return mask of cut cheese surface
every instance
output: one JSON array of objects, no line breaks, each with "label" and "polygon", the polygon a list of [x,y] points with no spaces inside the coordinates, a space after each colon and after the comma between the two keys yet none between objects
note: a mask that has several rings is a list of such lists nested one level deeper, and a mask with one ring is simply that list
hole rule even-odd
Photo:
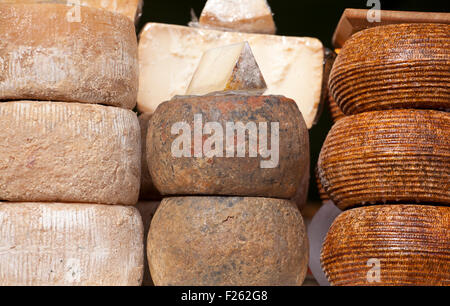
[{"label": "cut cheese surface", "polygon": [[137,286],[141,284],[143,272],[143,227],[141,218],[137,209],[133,207],[77,204],[47,203],[0,203],[0,285],[107,285],[132,285]]},{"label": "cut cheese surface", "polygon": [[0,4],[0,100],[20,100],[24,99],[95,103],[132,109],[136,103],[138,80],[137,40],[133,23],[125,16],[107,11],[86,7],[80,7],[80,22],[70,22],[68,16],[69,7],[62,4]]},{"label": "cut cheese surface", "polygon": [[140,162],[141,154],[139,125],[136,114],[131,111],[119,108],[89,104],[30,101],[0,102],[0,200],[13,201],[50,201],[134,205],[138,198],[140,179]]},{"label": "cut cheese surface", "polygon": [[204,27],[219,28],[242,32],[256,33],[275,34],[276,29],[271,10],[266,0],[208,0],[201,14],[199,22],[200,26]]},{"label": "cut cheese surface", "polygon": [[222,47],[216,48],[206,51],[203,55],[186,93],[188,95],[202,95],[214,92],[223,91],[242,91],[251,92],[254,94],[262,94],[267,88],[265,81],[257,64],[250,47],[247,42],[243,42]]},{"label": "cut cheese surface", "polygon": [[248,41],[260,69],[267,84],[268,88],[265,94],[283,95],[296,101],[309,129],[316,117],[320,101],[322,81],[324,56],[322,43],[314,38],[291,37],[218,31],[155,23],[148,23],[140,34],[139,54],[140,72],[138,102],[138,109],[142,112],[153,112],[159,104],[170,99],[174,96],[185,94],[190,82],[204,52],[210,49],[241,42]]},{"label": "cut cheese surface", "polygon": [[119,13],[124,15],[131,19],[133,22],[137,22],[141,14],[142,14],[143,0],[82,0],[78,1],[74,0],[0,0],[0,4],[4,3],[11,4],[37,4],[50,3],[63,4],[68,6],[67,10],[70,10],[70,6],[74,6],[78,2],[82,6],[104,9],[113,12]]}]

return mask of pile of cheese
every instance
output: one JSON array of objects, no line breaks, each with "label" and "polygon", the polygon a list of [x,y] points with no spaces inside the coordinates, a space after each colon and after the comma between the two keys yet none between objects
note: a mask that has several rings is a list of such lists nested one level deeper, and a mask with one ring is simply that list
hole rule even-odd
[{"label": "pile of cheese", "polygon": [[132,110],[136,104],[138,81],[137,41],[134,24],[138,1],[115,1],[114,11],[135,11],[129,17],[97,6],[101,1],[82,1],[86,6],[76,6],[38,1],[0,1],[0,126],[0,240],[0,285],[140,285],[143,277],[143,228],[141,216],[135,206],[139,195],[141,146],[139,122],[136,115]]}]

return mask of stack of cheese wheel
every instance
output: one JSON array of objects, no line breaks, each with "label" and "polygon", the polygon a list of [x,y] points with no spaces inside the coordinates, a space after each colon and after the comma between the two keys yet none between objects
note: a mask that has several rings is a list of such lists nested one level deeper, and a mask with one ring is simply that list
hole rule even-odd
[{"label": "stack of cheese wheel", "polygon": [[137,42],[133,21],[124,15],[96,8],[78,7],[80,14],[74,17],[69,13],[72,7],[61,4],[1,4],[0,10],[0,193],[0,285],[141,285],[143,270],[143,228],[140,214],[133,206],[138,200],[140,176],[140,134],[137,116],[131,110],[135,105],[138,85]]},{"label": "stack of cheese wheel", "polygon": [[325,190],[338,207],[346,211],[337,218],[330,229],[323,246],[321,258],[323,268],[331,284],[336,285],[450,285],[450,113],[450,24],[401,24],[375,27],[354,34],[345,44],[338,56],[330,76],[330,90],[338,105],[347,116],[337,122],[328,135],[319,158],[318,170],[321,182]]}]

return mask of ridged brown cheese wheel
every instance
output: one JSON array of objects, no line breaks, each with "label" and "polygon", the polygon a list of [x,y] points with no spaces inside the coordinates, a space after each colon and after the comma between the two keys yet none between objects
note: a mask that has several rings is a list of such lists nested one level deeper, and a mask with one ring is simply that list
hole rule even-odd
[{"label": "ridged brown cheese wheel", "polygon": [[160,200],[161,196],[159,192],[154,185],[150,174],[146,155],[147,147],[146,143],[149,121],[152,115],[151,113],[142,113],[138,118],[140,126],[141,136],[141,146],[142,150],[141,161],[141,180],[139,200]]},{"label": "ridged brown cheese wheel", "polygon": [[[99,9],[81,6],[79,16],[67,17],[73,7],[62,4],[0,4],[0,100],[47,100],[103,104],[131,109],[135,106],[137,97],[138,77],[137,40],[133,23],[127,16]],[[79,22],[70,18],[80,17]]]},{"label": "ridged brown cheese wheel", "polygon": [[349,115],[374,110],[412,108],[450,110],[450,24],[421,24],[398,24],[375,27],[358,32],[349,39],[341,50],[332,69],[329,82],[330,90],[334,98],[345,114]]},{"label": "ridged brown cheese wheel", "polygon": [[30,101],[0,102],[0,201],[68,202],[134,205],[138,201],[140,178],[140,160],[141,154],[139,125],[136,114],[129,110],[113,107],[90,104]]},{"label": "ridged brown cheese wheel", "polygon": [[324,202],[330,200],[330,199],[328,195],[324,189],[321,182],[320,177],[318,173],[318,169],[316,166],[315,172],[315,176],[318,192],[319,192],[319,196],[322,202]]},{"label": "ridged brown cheese wheel", "polygon": [[434,286],[439,285],[446,286],[450,285],[450,207],[444,207],[424,205],[382,205],[364,207],[348,210],[337,217],[329,231],[324,242],[321,257],[322,266],[331,284],[340,286],[347,285],[377,285],[392,286],[411,285]]},{"label": "ridged brown cheese wheel", "polygon": [[143,230],[141,218],[136,208],[132,207],[85,204],[41,203],[0,203],[0,286],[26,285],[39,286],[43,285],[98,286],[139,286],[142,280],[143,270]]},{"label": "ridged brown cheese wheel", "polygon": [[[148,234],[151,222],[152,219],[157,209],[161,202],[155,201],[139,201],[136,206],[139,211],[142,218],[144,229],[144,242],[148,241],[147,240]],[[144,249],[144,273],[142,285],[145,286],[152,286],[154,285],[151,277],[147,257],[147,252],[145,247]]]},{"label": "ridged brown cheese wheel", "polygon": [[346,117],[338,121],[331,129],[322,148],[318,163],[318,169],[321,182],[325,190],[340,209],[346,209],[354,206],[367,204],[407,202],[436,203],[447,205],[450,203],[450,113],[430,110],[390,110],[370,112]]},{"label": "ridged brown cheese wheel", "polygon": [[[226,95],[192,96],[177,97],[160,105],[155,112],[150,122],[147,140],[147,159],[155,186],[163,195],[223,195],[256,196],[283,198],[291,199],[299,188],[303,176],[309,166],[309,137],[306,125],[298,108],[293,100],[280,96],[255,96],[236,94]],[[245,139],[231,127],[240,125],[243,132],[246,125],[253,132],[245,131]]]},{"label": "ridged brown cheese wheel", "polygon": [[207,286],[236,285],[257,286],[272,285],[276,286],[287,285],[301,285],[306,277],[308,258],[308,242],[302,216],[294,203],[287,200],[263,198],[239,197],[171,197],[163,200],[152,220],[148,240],[147,251],[151,274],[155,285],[174,285]]}]

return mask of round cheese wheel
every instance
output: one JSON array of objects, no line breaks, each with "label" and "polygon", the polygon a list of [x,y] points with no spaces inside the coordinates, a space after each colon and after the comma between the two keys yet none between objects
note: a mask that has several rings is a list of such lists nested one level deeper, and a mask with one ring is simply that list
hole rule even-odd
[{"label": "round cheese wheel", "polygon": [[330,90],[334,98],[346,115],[375,110],[407,108],[436,109],[450,110],[450,24],[418,24],[400,24],[380,26],[364,30],[355,34],[347,41],[337,57],[331,72],[329,83]]},{"label": "round cheese wheel", "polygon": [[318,163],[318,170],[322,185],[333,201],[342,210],[355,206],[369,204],[406,202],[437,203],[446,205],[450,204],[450,113],[430,110],[392,110],[371,112],[345,117],[337,122],[330,131],[321,150]]},{"label": "round cheese wheel", "polygon": [[135,106],[137,97],[138,77],[137,40],[133,23],[127,16],[99,9],[81,6],[79,16],[70,12],[74,7],[63,4],[0,4],[0,100],[48,100],[74,102],[95,103],[121,107],[131,109]]},{"label": "round cheese wheel", "polygon": [[302,216],[294,203],[287,200],[263,198],[223,197],[172,197],[163,199],[152,221],[148,238],[147,254],[152,277],[156,285],[181,285],[198,286],[243,285],[250,286],[279,285],[301,285],[306,277],[308,258],[308,242]]},{"label": "round cheese wheel", "polygon": [[29,101],[0,102],[0,201],[71,202],[134,205],[137,201],[139,193],[141,152],[139,126],[136,114],[131,111],[120,108],[89,104]]},{"label": "round cheese wheel", "polygon": [[382,205],[364,207],[348,210],[337,217],[330,229],[324,242],[321,257],[322,266],[331,285],[379,285],[390,286],[419,285],[423,286],[450,285],[450,207],[444,207],[424,205]]},{"label": "round cheese wheel", "polygon": [[40,203],[0,203],[0,286],[29,285],[37,286],[44,285],[74,285],[137,286],[141,284],[143,272],[143,228],[141,218],[136,208],[132,207],[84,204]]},{"label": "round cheese wheel", "polygon": [[309,137],[306,125],[296,104],[293,100],[280,96],[254,96],[238,94],[194,96],[177,97],[158,106],[150,122],[147,140],[147,159],[154,184],[163,195],[227,195],[272,197],[291,199],[300,187],[302,176],[309,174],[306,170],[309,165]]}]

